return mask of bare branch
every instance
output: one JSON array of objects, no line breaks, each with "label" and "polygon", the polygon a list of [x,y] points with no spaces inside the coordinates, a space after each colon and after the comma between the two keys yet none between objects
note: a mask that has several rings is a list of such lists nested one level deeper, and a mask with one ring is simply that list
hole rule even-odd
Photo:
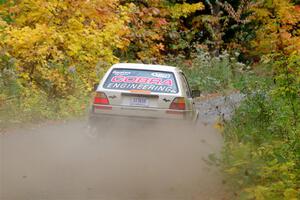
[{"label": "bare branch", "polygon": [[210,1],[211,0],[205,0],[207,4],[208,4],[212,15],[214,15],[214,11],[213,6]]},{"label": "bare branch", "polygon": [[249,20],[247,19],[241,19],[242,17],[243,12],[247,11],[248,10],[254,5],[251,1],[252,0],[242,0],[241,3],[238,8],[237,11],[235,11],[231,4],[230,4],[226,1],[223,3],[218,0],[216,0],[216,3],[222,7],[229,15],[232,18],[238,23],[240,23],[244,24],[249,22]]}]

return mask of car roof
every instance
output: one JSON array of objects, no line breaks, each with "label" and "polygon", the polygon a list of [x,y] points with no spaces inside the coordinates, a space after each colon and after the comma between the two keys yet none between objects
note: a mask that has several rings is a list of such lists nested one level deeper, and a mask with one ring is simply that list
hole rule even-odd
[{"label": "car roof", "polygon": [[113,65],[112,68],[116,68],[131,69],[136,69],[153,70],[161,71],[174,72],[180,72],[181,70],[176,67],[164,65],[148,64],[129,63],[128,63],[118,63]]}]

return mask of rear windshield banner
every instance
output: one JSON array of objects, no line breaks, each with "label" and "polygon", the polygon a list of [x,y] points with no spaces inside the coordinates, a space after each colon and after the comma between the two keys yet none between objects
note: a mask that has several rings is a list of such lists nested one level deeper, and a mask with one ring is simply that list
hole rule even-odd
[{"label": "rear windshield banner", "polygon": [[108,77],[104,84],[104,88],[108,89],[125,90],[145,90],[153,92],[162,93],[177,93],[178,91],[175,79],[173,73],[167,72],[159,72],[147,70],[124,69],[114,69]]}]

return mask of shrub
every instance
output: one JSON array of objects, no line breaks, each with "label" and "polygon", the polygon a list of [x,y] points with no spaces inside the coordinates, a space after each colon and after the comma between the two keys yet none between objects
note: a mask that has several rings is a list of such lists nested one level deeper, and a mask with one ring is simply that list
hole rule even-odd
[{"label": "shrub", "polygon": [[190,84],[193,89],[198,89],[204,92],[210,93],[215,92],[219,92],[223,91],[227,89],[232,89],[239,88],[242,83],[246,81],[245,78],[249,75],[248,71],[249,67],[243,63],[237,61],[236,57],[230,55],[226,52],[223,52],[219,57],[211,56],[207,51],[199,50],[193,54],[191,59],[187,60],[184,56],[180,56],[174,57],[170,56],[167,63],[174,66],[177,66],[183,70],[187,76],[189,80]]},{"label": "shrub", "polygon": [[0,56],[0,71],[1,69],[0,78],[0,128],[6,127],[13,124],[20,124],[26,122],[33,122],[42,121],[48,119],[52,120],[63,119],[81,115],[85,113],[89,100],[89,94],[85,89],[84,91],[85,86],[78,75],[76,73],[72,74],[72,78],[69,84],[73,86],[74,90],[71,94],[61,97],[54,97],[45,91],[34,85],[27,85],[26,88],[18,78],[20,74],[15,69],[14,59],[4,55]]},{"label": "shrub", "polygon": [[[291,88],[298,87],[296,79],[293,81],[288,81],[279,74],[280,80],[276,79],[276,84],[270,84],[270,79],[263,82],[256,82],[254,87],[249,84],[243,91],[247,92],[246,99],[236,111],[232,120],[225,125],[225,145],[223,155],[223,163],[224,171],[238,195],[238,199],[300,199],[300,128],[299,113],[294,111],[300,111],[300,98],[296,95],[291,95]],[[286,93],[282,93],[284,87]],[[274,65],[279,64],[275,61]]]}]

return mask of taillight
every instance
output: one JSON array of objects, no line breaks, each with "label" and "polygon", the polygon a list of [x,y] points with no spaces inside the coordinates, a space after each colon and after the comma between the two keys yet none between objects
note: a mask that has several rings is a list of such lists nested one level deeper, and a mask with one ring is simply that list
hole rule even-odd
[{"label": "taillight", "polygon": [[183,97],[178,97],[176,98],[175,98],[171,104],[169,109],[176,110],[184,110],[186,109],[185,98]]},{"label": "taillight", "polygon": [[96,94],[94,98],[93,104],[93,109],[111,110],[112,108],[112,106],[109,106],[109,101],[105,93],[101,92],[96,92]]},{"label": "taillight", "polygon": [[97,92],[94,98],[94,104],[98,104],[107,105],[109,104],[109,101],[105,93],[101,92]]}]

